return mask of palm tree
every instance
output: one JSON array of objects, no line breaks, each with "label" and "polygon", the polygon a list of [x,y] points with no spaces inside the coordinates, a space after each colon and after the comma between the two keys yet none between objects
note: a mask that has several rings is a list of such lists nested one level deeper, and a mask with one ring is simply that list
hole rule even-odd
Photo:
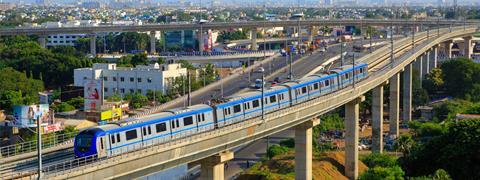
[{"label": "palm tree", "polygon": [[410,154],[411,148],[415,145],[415,141],[413,140],[411,136],[408,136],[402,135],[397,140],[394,145],[394,149],[397,151],[403,152],[402,153],[404,157],[408,157]]}]

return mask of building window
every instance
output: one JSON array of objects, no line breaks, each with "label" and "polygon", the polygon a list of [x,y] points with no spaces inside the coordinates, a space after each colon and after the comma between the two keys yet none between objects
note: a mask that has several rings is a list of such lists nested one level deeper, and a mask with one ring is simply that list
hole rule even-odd
[{"label": "building window", "polygon": [[117,81],[117,78],[115,77],[113,77],[113,81]]},{"label": "building window", "polygon": [[63,38],[63,36],[60,36],[60,38]]},{"label": "building window", "polygon": [[105,76],[103,79],[105,80],[103,81],[108,81],[108,77]]},{"label": "building window", "polygon": [[142,90],[141,89],[137,89],[138,94],[139,93],[142,93]]},{"label": "building window", "polygon": [[58,43],[58,41],[53,41],[54,43]]},{"label": "building window", "polygon": [[48,38],[52,38],[52,36],[48,36]]},{"label": "building window", "polygon": [[150,83],[152,82],[152,78],[147,78],[147,82]]},{"label": "building window", "polygon": [[88,78],[86,77],[82,78],[85,80]]},{"label": "building window", "polygon": [[138,83],[139,82],[142,82],[142,78],[137,78]]},{"label": "building window", "polygon": [[57,38],[57,36],[53,36],[53,38]]},{"label": "building window", "polygon": [[70,38],[70,36],[66,36],[66,38]]},{"label": "building window", "polygon": [[130,93],[134,94],[133,93],[135,92],[134,89],[130,89]]},{"label": "building window", "polygon": [[108,92],[108,88],[106,86],[104,89],[104,92]]},{"label": "building window", "polygon": [[125,93],[125,89],[123,88],[121,88],[120,91],[122,94]]},{"label": "building window", "polygon": [[113,88],[113,90],[112,88],[113,92],[118,92],[118,88]]},{"label": "building window", "polygon": [[120,77],[120,81],[123,82],[124,82],[124,77]]},{"label": "building window", "polygon": [[76,36],[72,36],[72,38],[76,38]]},{"label": "building window", "polygon": [[134,82],[134,78],[132,76],[130,79],[130,82]]},{"label": "building window", "polygon": [[71,41],[66,41],[66,43],[71,43]]}]

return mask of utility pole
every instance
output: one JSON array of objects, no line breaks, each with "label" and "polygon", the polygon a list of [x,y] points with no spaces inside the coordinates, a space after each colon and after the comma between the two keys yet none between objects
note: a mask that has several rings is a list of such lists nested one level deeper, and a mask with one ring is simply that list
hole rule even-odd
[{"label": "utility pole", "polygon": [[262,73],[262,82],[261,89],[262,87],[261,92],[261,99],[262,97],[261,101],[262,105],[261,108],[262,116],[262,120],[264,120],[265,122],[264,116],[265,112],[264,114],[264,104],[265,104],[264,100],[264,96],[265,80],[265,73],[264,73],[265,71],[263,67],[260,67],[259,71]]},{"label": "utility pole", "polygon": [[190,73],[191,72],[187,71],[188,85],[188,94],[187,99],[188,97],[187,102],[188,106],[191,106],[191,80]]},{"label": "utility pole", "polygon": [[41,135],[41,131],[40,133],[41,127],[40,116],[38,116],[37,119],[37,150],[38,168],[38,180],[40,180],[42,176],[42,146]]},{"label": "utility pole", "polygon": [[414,53],[415,45],[415,32],[416,28],[415,23],[415,19],[413,20],[412,33],[412,53]]}]

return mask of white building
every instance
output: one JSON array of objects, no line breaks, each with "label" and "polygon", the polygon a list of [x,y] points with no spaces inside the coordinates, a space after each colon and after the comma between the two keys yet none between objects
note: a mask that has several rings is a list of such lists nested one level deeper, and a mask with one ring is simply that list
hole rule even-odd
[{"label": "white building", "polygon": [[104,85],[104,96],[107,97],[117,92],[122,95],[128,93],[138,92],[145,95],[148,90],[158,90],[166,93],[167,91],[173,83],[175,78],[184,76],[185,78],[187,74],[187,68],[182,68],[180,64],[172,64],[160,65],[157,63],[146,66],[140,65],[134,68],[117,67],[116,64],[98,63],[94,63],[93,68],[80,68],[74,70],[74,86],[83,87],[84,85],[84,81],[88,79],[92,79],[92,75],[96,79],[102,78]]},{"label": "white building", "polygon": [[[76,42],[79,38],[83,38],[86,37],[86,34],[57,34],[53,35],[48,35],[47,37],[47,41],[46,45],[49,46],[74,46]],[[68,27],[81,27],[98,26],[100,22],[99,20],[73,20],[75,21],[57,22],[45,22],[41,24],[41,27],[49,28]]]}]

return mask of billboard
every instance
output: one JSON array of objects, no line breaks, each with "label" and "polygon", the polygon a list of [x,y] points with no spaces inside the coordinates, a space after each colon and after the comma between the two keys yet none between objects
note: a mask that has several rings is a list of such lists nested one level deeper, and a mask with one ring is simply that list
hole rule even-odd
[{"label": "billboard", "polygon": [[24,105],[15,105],[13,108],[13,115],[14,117],[13,126],[25,128],[23,127],[36,127],[36,120],[39,119],[42,125],[46,125],[52,122],[53,122],[53,113],[50,113],[49,106],[48,104],[39,104],[37,105],[32,105],[28,106]]},{"label": "billboard", "polygon": [[122,115],[122,109],[120,108],[113,108],[112,110],[108,110],[108,111],[101,112],[101,115],[100,119],[101,121],[106,120],[115,119],[119,119]]},{"label": "billboard", "polygon": [[103,91],[102,80],[86,80],[84,86],[84,97],[85,101],[84,106],[84,110],[98,110],[101,108],[103,97]]}]

